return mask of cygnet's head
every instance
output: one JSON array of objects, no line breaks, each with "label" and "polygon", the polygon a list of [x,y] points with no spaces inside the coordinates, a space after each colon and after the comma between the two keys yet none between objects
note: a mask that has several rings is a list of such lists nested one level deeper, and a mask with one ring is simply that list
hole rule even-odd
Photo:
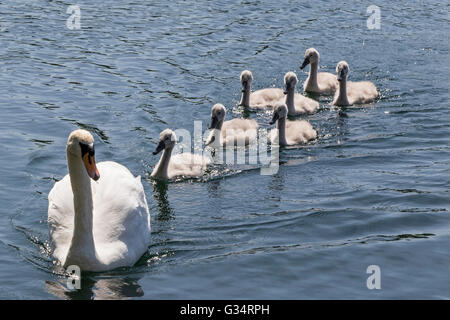
[{"label": "cygnet's head", "polygon": [[300,67],[300,69],[304,69],[308,64],[313,63],[318,63],[319,61],[320,56],[318,51],[314,48],[310,48],[306,50],[303,63],[302,64]]},{"label": "cygnet's head", "polygon": [[283,93],[287,94],[288,91],[291,90],[295,89],[296,84],[298,83],[298,79],[295,73],[293,72],[289,72],[284,75],[285,92]]},{"label": "cygnet's head", "polygon": [[251,71],[247,70],[245,70],[241,73],[240,78],[240,79],[242,86],[242,92],[244,92],[248,90],[250,90],[252,81],[253,81],[253,77]]},{"label": "cygnet's head", "polygon": [[171,149],[175,146],[177,138],[175,134],[172,130],[168,129],[166,129],[160,133],[159,142],[154,152],[152,153],[155,155],[165,149]]},{"label": "cygnet's head", "polygon": [[275,123],[278,119],[284,119],[286,118],[288,114],[288,110],[287,106],[283,103],[279,103],[281,104],[277,104],[274,108],[272,120],[270,122],[271,125]]},{"label": "cygnet's head", "polygon": [[345,61],[341,61],[336,65],[337,79],[339,81],[341,81],[346,79],[350,70],[349,67],[348,63]]},{"label": "cygnet's head", "polygon": [[79,159],[83,162],[89,177],[96,181],[101,177],[96,166],[95,159],[94,139],[91,133],[83,129],[79,129],[72,132],[69,136],[67,143],[66,148],[68,155],[81,158]]},{"label": "cygnet's head", "polygon": [[222,126],[226,113],[226,109],[222,104],[218,103],[213,106],[211,110],[211,123],[209,127],[209,129],[221,129],[221,124]]}]

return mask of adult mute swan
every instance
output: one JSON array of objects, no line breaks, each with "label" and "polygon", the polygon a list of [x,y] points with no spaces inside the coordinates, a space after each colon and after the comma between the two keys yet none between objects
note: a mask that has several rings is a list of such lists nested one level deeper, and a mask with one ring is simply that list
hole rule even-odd
[{"label": "adult mute swan", "polygon": [[319,58],[320,58],[319,52],[314,48],[310,48],[306,50],[303,63],[299,68],[303,70],[310,63],[310,69],[308,77],[304,83],[304,91],[309,92],[321,94],[333,94],[337,90],[338,86],[337,79],[335,75],[327,72],[322,72],[318,73]]},{"label": "adult mute swan", "polygon": [[239,104],[245,107],[250,108],[265,108],[271,106],[279,100],[283,98],[284,96],[283,90],[279,88],[271,88],[261,89],[251,93],[251,86],[253,79],[252,73],[246,69],[241,73],[240,78],[242,86],[242,93],[241,100]]},{"label": "adult mute swan", "polygon": [[290,121],[286,119],[288,114],[288,110],[286,104],[279,104],[275,106],[272,119],[270,122],[271,125],[277,122],[277,127],[269,132],[269,140],[275,145],[278,139],[278,145],[283,146],[301,144],[305,143],[309,141],[317,138],[317,132],[313,128],[310,123],[305,120]]},{"label": "adult mute swan", "polygon": [[162,151],[163,151],[162,156],[152,172],[151,177],[161,180],[171,179],[179,176],[194,177],[202,176],[206,170],[206,166],[210,163],[210,159],[202,155],[199,155],[186,152],[178,154],[172,156],[172,151],[175,146],[177,138],[174,132],[170,129],[166,129],[161,132],[158,145],[153,153],[155,155]]},{"label": "adult mute swan", "polygon": [[221,104],[215,104],[211,110],[211,123],[209,129],[212,130],[205,144],[216,147],[224,145],[227,146],[231,145],[232,146],[236,145],[241,146],[247,145],[256,140],[258,127],[258,123],[254,120],[242,119],[234,119],[223,122],[226,114],[226,108]]},{"label": "adult mute swan", "polygon": [[337,79],[339,83],[339,90],[335,94],[333,102],[333,105],[342,106],[346,106],[356,104],[361,104],[373,102],[378,95],[378,91],[373,83],[368,81],[355,82],[347,81],[347,77],[350,69],[346,61],[340,61],[337,65],[336,69],[337,75]]},{"label": "adult mute swan", "polygon": [[132,266],[147,250],[150,240],[150,216],[143,187],[139,177],[134,177],[127,168],[117,163],[108,161],[95,164],[94,140],[92,135],[86,130],[75,130],[69,136],[66,149],[69,174],[60,181],[56,182],[49,194],[48,218],[51,242],[54,248],[53,255],[62,266],[78,265],[82,271],[104,271],[126,266]]},{"label": "adult mute swan", "polygon": [[298,82],[298,78],[294,72],[289,72],[284,75],[285,91],[286,96],[285,99],[285,103],[288,109],[288,114],[291,115],[302,114],[306,113],[310,114],[316,111],[319,107],[319,103],[312,99],[306,97],[300,94],[295,92],[296,85]]}]

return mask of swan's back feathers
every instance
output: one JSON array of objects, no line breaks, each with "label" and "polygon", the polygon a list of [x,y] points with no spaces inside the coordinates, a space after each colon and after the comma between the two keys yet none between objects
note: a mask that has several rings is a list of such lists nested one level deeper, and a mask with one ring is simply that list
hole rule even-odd
[{"label": "swan's back feathers", "polygon": [[338,83],[336,75],[326,72],[319,72],[317,77],[319,88],[321,93],[332,94],[338,89]]},{"label": "swan's back feathers", "polygon": [[304,120],[299,120],[295,121],[286,121],[286,138],[289,144],[302,144],[317,138],[317,132],[308,121]]},{"label": "swan's back feathers", "polygon": [[244,131],[252,129],[258,129],[258,123],[253,119],[246,119],[237,118],[223,122],[222,131],[237,129],[240,129]]},{"label": "swan's back feathers", "polygon": [[[95,246],[99,261],[108,266],[108,269],[123,266],[128,266],[134,264],[146,250],[150,242],[150,217],[140,176],[134,177],[126,167],[114,162],[107,161],[96,164],[102,177],[96,182],[91,180],[93,207],[93,233]],[[73,236],[74,219],[73,195],[70,180],[70,176],[66,175],[61,181],[56,183],[49,195],[49,208],[48,213],[51,241],[55,248],[54,255],[60,262],[64,262]]]},{"label": "swan's back feathers", "polygon": [[252,92],[250,96],[250,106],[256,108],[263,108],[272,106],[278,101],[283,98],[284,98],[284,90],[283,90],[279,88],[265,88],[267,89],[262,89]]},{"label": "swan's back feathers", "polygon": [[[115,162],[100,162],[98,168],[102,176],[98,181],[99,183],[92,182],[92,189],[94,205],[94,237],[97,244],[106,245],[116,241],[126,241],[133,239],[132,248],[141,248],[144,244],[146,248],[150,241],[149,235],[150,225],[148,210],[146,199],[140,176],[134,177],[127,168]],[[137,237],[137,235],[146,235],[142,237]]]},{"label": "swan's back feathers", "polygon": [[[379,93],[378,92],[375,85],[369,81],[364,81],[356,82],[348,81],[346,85],[348,102],[350,105],[357,104],[371,103],[375,100]],[[339,90],[337,90],[334,97],[334,102],[335,104],[339,95]]]},{"label": "swan's back feathers", "polygon": [[[308,121],[304,120],[300,120],[292,121],[286,120],[286,127],[285,132],[287,145],[292,145],[303,144],[308,142],[317,138],[317,132]],[[278,138],[279,132],[277,128],[273,128],[269,133],[268,137],[272,144],[273,143],[280,142]]]},{"label": "swan's back feathers", "polygon": [[316,93],[325,94],[333,94],[338,88],[338,83],[336,75],[326,72],[317,72],[317,87],[311,80],[309,75],[303,85],[304,91],[312,92]]},{"label": "swan's back feathers", "polygon": [[297,93],[295,93],[294,98],[294,102],[295,110],[297,114],[305,114],[303,113],[311,114],[315,112],[316,112],[319,107],[319,102],[316,101],[310,98],[306,97],[301,94]]},{"label": "swan's back feathers", "polygon": [[372,82],[366,81],[359,82],[347,82],[347,94],[350,104],[360,103],[367,103],[371,102],[378,96],[378,92],[375,86]]},{"label": "swan's back feathers", "polygon": [[243,119],[237,118],[224,122],[221,131],[223,145],[234,145],[243,146],[247,145],[256,140],[258,127],[259,127],[258,123],[253,119]]},{"label": "swan's back feathers", "polygon": [[211,163],[210,159],[202,155],[187,152],[183,153],[177,154],[171,156],[168,169],[168,178],[171,179],[175,177],[182,176],[190,177],[195,176],[202,176],[205,170],[207,165]]}]

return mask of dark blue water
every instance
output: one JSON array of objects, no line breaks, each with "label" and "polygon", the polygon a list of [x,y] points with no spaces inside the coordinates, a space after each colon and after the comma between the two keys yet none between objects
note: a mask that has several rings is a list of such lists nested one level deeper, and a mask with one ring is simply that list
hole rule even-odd
[{"label": "dark blue water", "polygon": [[[62,1],[27,1],[23,3],[7,0],[0,3],[0,211],[0,299],[92,298],[374,298],[450,298],[450,204],[449,33],[449,3],[445,1],[372,2],[366,1],[301,3],[297,1],[102,1],[77,1],[81,9],[81,30],[66,29],[67,7],[73,3]],[[316,47],[321,54],[321,70],[333,72],[337,61],[346,60],[351,67],[350,80],[369,80],[375,83],[382,96],[375,104],[343,109],[330,106],[331,97],[321,97],[319,113],[306,117],[319,132],[318,140],[307,146],[281,151],[279,173],[262,177],[257,166],[230,169],[223,165],[200,181],[186,180],[165,185],[155,184],[148,178],[159,157],[151,155],[161,131],[166,128],[194,130],[194,120],[201,120],[206,128],[211,106],[219,101],[228,108],[228,118],[241,117],[239,72],[252,69],[255,89],[271,86],[281,87],[284,72],[295,71],[300,79],[299,90],[307,74],[298,68],[306,48]],[[97,161],[112,160],[126,165],[135,175],[141,175],[151,213],[152,243],[147,253],[134,268],[84,276],[81,291],[68,292],[64,278],[55,271],[48,247],[47,196],[54,183],[67,173],[65,145],[69,132],[77,128],[89,129],[96,137]],[[366,8],[373,3],[381,7],[381,30],[368,30]],[[369,290],[366,285],[368,265],[378,265],[381,270],[381,290]],[[261,112],[248,114],[266,128],[270,114]]]}]

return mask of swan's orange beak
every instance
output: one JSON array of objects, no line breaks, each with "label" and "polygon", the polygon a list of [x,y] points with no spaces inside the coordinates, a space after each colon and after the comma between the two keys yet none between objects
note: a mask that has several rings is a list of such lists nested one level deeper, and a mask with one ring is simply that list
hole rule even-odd
[{"label": "swan's orange beak", "polygon": [[99,171],[98,170],[96,166],[95,160],[95,156],[88,153],[85,153],[82,158],[88,174],[90,178],[91,178],[95,181],[97,181],[100,177]]}]

